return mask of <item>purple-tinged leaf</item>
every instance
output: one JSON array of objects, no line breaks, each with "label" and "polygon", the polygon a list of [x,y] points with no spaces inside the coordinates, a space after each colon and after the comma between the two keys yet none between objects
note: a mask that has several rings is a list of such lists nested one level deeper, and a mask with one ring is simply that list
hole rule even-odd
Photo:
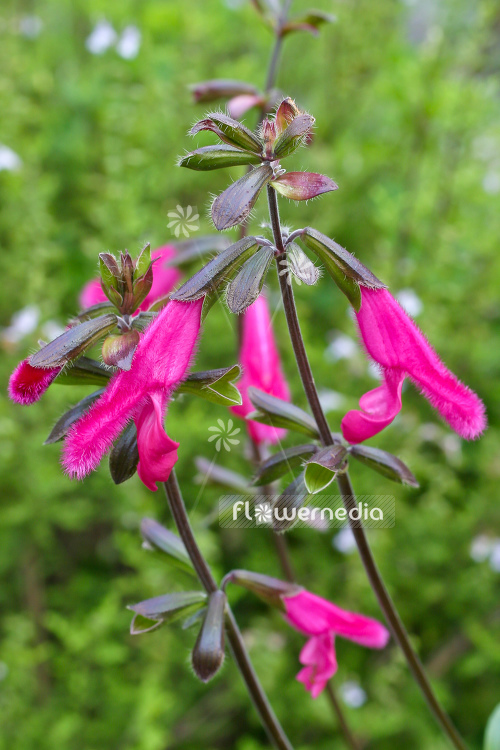
[{"label": "purple-tinged leaf", "polygon": [[257,250],[258,243],[255,237],[250,236],[243,238],[218,254],[176,291],[170,295],[170,299],[181,301],[194,301],[212,292],[222,280],[230,277],[235,270]]},{"label": "purple-tinged leaf", "polygon": [[181,616],[188,614],[187,609],[194,611],[204,604],[206,600],[206,593],[199,591],[185,591],[155,597],[126,607],[128,609],[145,618],[153,620],[171,621]]},{"label": "purple-tinged leaf", "polygon": [[276,126],[276,131],[278,135],[282,133],[301,112],[292,98],[286,97],[280,104],[276,112],[275,120]]},{"label": "purple-tinged leaf", "polygon": [[227,601],[226,594],[220,589],[210,594],[204,620],[191,656],[193,670],[198,678],[205,683],[212,679],[219,670],[224,660],[225,650],[225,609]]},{"label": "purple-tinged leaf", "polygon": [[93,359],[83,356],[70,366],[62,370],[55,380],[53,384],[64,385],[93,385],[106,386],[113,373],[101,363]]},{"label": "purple-tinged leaf", "polygon": [[305,458],[316,452],[319,448],[313,443],[290,447],[272,455],[259,465],[253,480],[253,485],[262,486],[271,483],[297,468],[301,466]]},{"label": "purple-tinged leaf", "polygon": [[356,445],[349,448],[349,453],[352,457],[393,481],[413,487],[419,487],[419,483],[408,467],[397,457],[383,450],[362,445]]},{"label": "purple-tinged leaf", "polygon": [[104,389],[100,389],[84,398],[60,417],[54,426],[46,440],[44,441],[44,445],[50,445],[64,438],[72,426],[90,407],[99,396],[103,393]]},{"label": "purple-tinged leaf", "polygon": [[125,333],[109,336],[105,340],[102,347],[102,355],[104,363],[110,366],[117,367],[122,370],[128,371],[131,367],[134,354],[137,347],[140,341],[140,333],[135,329],[131,329]]},{"label": "purple-tinged leaf", "polygon": [[212,205],[211,214],[215,227],[219,230],[228,229],[241,223],[248,217],[262,189],[272,178],[273,171],[268,163],[253,169],[241,178],[232,184],[221,194],[215,200]]},{"label": "purple-tinged leaf", "polygon": [[300,172],[289,172],[280,176],[270,183],[279,193],[288,198],[296,201],[307,200],[314,198],[324,193],[336,190],[338,189],[338,185],[328,177],[324,175],[316,173]]},{"label": "purple-tinged leaf", "polygon": [[268,269],[274,256],[274,247],[264,246],[255,253],[242,267],[238,273],[228,286],[226,292],[226,302],[231,312],[236,314],[240,314],[256,300],[262,289]]},{"label": "purple-tinged leaf", "polygon": [[139,456],[135,423],[132,421],[125,429],[115,443],[111,451],[109,458],[109,467],[111,477],[114,483],[118,485],[130,479],[136,472],[139,460]]},{"label": "purple-tinged leaf", "polygon": [[30,364],[34,367],[47,368],[63,366],[77,357],[116,327],[117,316],[113,314],[106,314],[86,321],[74,327],[69,329],[52,341],[44,346],[29,359]]},{"label": "purple-tinged leaf", "polygon": [[303,31],[308,32],[314,35],[318,35],[320,26],[326,23],[334,23],[337,18],[333,15],[319,11],[311,11],[303,16],[294,18],[284,25],[281,35],[285,36],[294,31]]},{"label": "purple-tinged leaf", "polygon": [[313,285],[320,279],[320,269],[314,265],[307,255],[302,250],[297,244],[292,242],[287,245],[287,256],[286,261],[287,271],[291,272],[299,282],[305,283],[307,285]]}]

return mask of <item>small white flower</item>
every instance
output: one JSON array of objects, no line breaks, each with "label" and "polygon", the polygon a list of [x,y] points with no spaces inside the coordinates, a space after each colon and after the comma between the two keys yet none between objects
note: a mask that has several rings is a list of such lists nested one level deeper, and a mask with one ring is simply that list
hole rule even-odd
[{"label": "small white flower", "polygon": [[20,157],[10,148],[6,145],[0,144],[0,171],[4,170],[7,171],[16,171],[20,169],[22,165],[22,161]]},{"label": "small white flower", "polygon": [[256,505],[254,513],[255,517],[257,523],[271,523],[272,519],[272,506],[268,503],[261,503]]},{"label": "small white flower", "polygon": [[208,431],[215,433],[208,438],[208,442],[216,441],[215,445],[216,451],[220,453],[222,446],[226,451],[230,452],[232,445],[238,445],[241,441],[234,437],[241,432],[241,428],[237,428],[233,429],[234,424],[232,419],[228,420],[227,426],[221,418],[217,420],[218,426],[209,426]]},{"label": "small white flower", "polygon": [[346,526],[339,531],[334,537],[332,541],[332,545],[340,552],[343,554],[348,554],[352,552],[356,549],[356,542],[352,531],[350,527]]},{"label": "small white flower", "polygon": [[367,699],[366,693],[358,683],[354,681],[347,681],[340,686],[340,692],[343,700],[346,705],[352,708],[359,708],[365,704]]},{"label": "small white flower", "polygon": [[399,291],[397,295],[396,294],[397,299],[405,311],[412,317],[416,317],[423,311],[423,303],[415,292],[415,291],[410,288],[406,288]]},{"label": "small white flower", "polygon": [[199,215],[196,211],[196,209],[189,205],[185,208],[177,204],[176,210],[170,211],[168,213],[168,217],[172,220],[167,224],[168,228],[174,228],[174,234],[178,239],[182,233],[185,237],[189,237],[190,233],[199,229]]},{"label": "small white flower", "polygon": [[35,330],[39,322],[40,312],[37,306],[28,306],[13,314],[11,320],[11,324],[2,330],[1,337],[4,341],[13,344],[17,343]]},{"label": "small white flower", "polygon": [[100,55],[107,51],[116,41],[117,35],[112,25],[107,20],[100,20],[95,26],[85,43],[87,50],[93,54]]},{"label": "small white flower", "polygon": [[135,25],[129,25],[124,30],[116,46],[116,50],[121,57],[128,60],[133,59],[138,55],[141,43],[141,32]]},{"label": "small white flower", "polygon": [[39,36],[43,28],[43,22],[38,16],[32,15],[26,15],[22,16],[19,22],[19,30],[22,35],[29,39],[34,39]]}]

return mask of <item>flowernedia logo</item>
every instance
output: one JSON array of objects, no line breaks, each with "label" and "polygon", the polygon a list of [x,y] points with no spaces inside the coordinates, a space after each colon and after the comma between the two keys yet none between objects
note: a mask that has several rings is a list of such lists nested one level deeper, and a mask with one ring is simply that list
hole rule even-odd
[{"label": "flowernedia logo", "polygon": [[366,528],[389,528],[395,525],[395,496],[359,496],[350,509],[345,508],[341,496],[322,495],[306,496],[255,496],[250,499],[246,496],[236,495],[221,496],[219,503],[219,523],[222,528],[258,528],[264,526],[271,526],[276,530],[284,531],[294,527],[307,527],[322,530],[344,526],[348,522],[360,523]]}]

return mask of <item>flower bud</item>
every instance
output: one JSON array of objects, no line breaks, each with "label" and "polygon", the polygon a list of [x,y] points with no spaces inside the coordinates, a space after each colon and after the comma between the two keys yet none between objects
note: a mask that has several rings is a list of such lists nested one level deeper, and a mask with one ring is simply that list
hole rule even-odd
[{"label": "flower bud", "polygon": [[123,334],[108,336],[105,340],[102,347],[102,354],[103,360],[107,365],[118,367],[123,370],[129,370],[131,366],[134,353],[137,346],[140,340],[140,335],[137,330],[132,329]]},{"label": "flower bud", "polygon": [[227,599],[223,591],[217,590],[210,595],[204,621],[192,653],[192,663],[195,674],[201,681],[206,683],[214,677],[222,665],[224,658],[224,646],[225,642],[224,619],[225,607]]},{"label": "flower bud", "polygon": [[226,575],[225,581],[239,585],[249,590],[270,604],[284,610],[283,597],[295,595],[304,589],[301,586],[274,578],[266,575],[244,570],[235,570]]}]

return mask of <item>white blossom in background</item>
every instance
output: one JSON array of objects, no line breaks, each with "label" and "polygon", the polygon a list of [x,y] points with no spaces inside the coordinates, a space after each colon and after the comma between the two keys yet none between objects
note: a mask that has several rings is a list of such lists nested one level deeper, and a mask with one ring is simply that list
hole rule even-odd
[{"label": "white blossom in background", "polygon": [[133,25],[129,25],[124,30],[120,38],[117,43],[116,48],[117,51],[120,56],[125,59],[134,59],[139,53],[141,42],[141,33],[137,27]]},{"label": "white blossom in background", "polygon": [[22,16],[19,22],[19,33],[29,39],[34,39],[38,37],[41,32],[43,28],[43,22],[38,16],[32,15],[26,15]]},{"label": "white blossom in background", "polygon": [[492,170],[485,174],[482,182],[482,186],[485,193],[492,195],[494,195],[500,192],[500,171]]},{"label": "white blossom in background", "polygon": [[105,52],[116,42],[117,38],[116,32],[110,23],[105,20],[100,20],[95,26],[91,33],[86,40],[85,45],[88,51],[95,55],[99,55]]},{"label": "white blossom in background", "polygon": [[352,552],[356,549],[356,542],[352,530],[347,526],[343,528],[333,537],[332,542],[333,547],[343,554],[348,554]]},{"label": "white blossom in background", "polygon": [[481,534],[473,538],[470,549],[470,557],[476,562],[483,562],[490,556],[493,545],[493,540],[485,534]]},{"label": "white blossom in background", "polygon": [[347,681],[340,686],[340,694],[345,704],[352,708],[360,708],[366,703],[367,699],[366,693],[360,685],[352,679],[351,681]]},{"label": "white blossom in background", "polygon": [[397,294],[396,297],[400,304],[407,313],[409,315],[414,318],[421,314],[423,307],[423,303],[416,293],[410,288],[400,290]]},{"label": "white blossom in background", "polygon": [[22,165],[22,161],[20,157],[10,148],[6,145],[0,144],[0,171],[4,170],[7,171],[16,171],[20,169]]},{"label": "white blossom in background", "polygon": [[490,568],[495,572],[500,573],[500,539],[495,539],[492,550],[489,558]]},{"label": "white blossom in background", "polygon": [[26,336],[32,333],[36,328],[38,324],[40,316],[39,308],[35,306],[28,306],[13,314],[10,325],[2,330],[0,336],[3,341],[12,344],[18,343]]},{"label": "white blossom in background", "polygon": [[318,392],[319,400],[324,412],[330,412],[335,411],[341,408],[345,401],[345,397],[341,394],[335,391],[327,389],[323,389]]},{"label": "white blossom in background", "polygon": [[325,358],[329,361],[335,362],[342,359],[351,359],[357,355],[359,347],[354,339],[344,334],[337,334],[332,339],[325,352]]},{"label": "white blossom in background", "polygon": [[58,322],[53,320],[47,320],[43,325],[41,331],[42,336],[43,340],[49,341],[49,342],[55,339],[65,331],[65,327]]}]

